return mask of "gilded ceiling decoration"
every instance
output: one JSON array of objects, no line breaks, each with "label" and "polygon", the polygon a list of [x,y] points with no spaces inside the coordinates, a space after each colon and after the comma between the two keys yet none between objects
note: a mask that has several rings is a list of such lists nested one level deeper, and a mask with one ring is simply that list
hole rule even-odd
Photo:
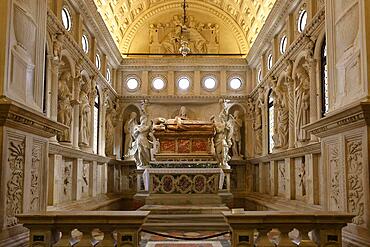
[{"label": "gilded ceiling decoration", "polygon": [[[163,18],[159,21],[153,19],[153,16],[168,14],[168,23],[174,16],[176,10],[180,15],[182,0],[94,0],[98,10],[106,24],[112,36],[122,53],[132,52],[131,45],[134,41],[135,34],[144,30],[140,27],[147,24],[146,31],[148,34],[154,29],[149,27],[152,24],[159,24],[164,22]],[[189,16],[194,15],[192,11],[197,13],[200,16],[208,15],[218,19],[220,23],[226,23],[225,28],[231,34],[225,34],[221,33],[216,35],[233,35],[239,47],[238,49],[240,53],[247,53],[255,40],[273,6],[276,0],[188,0]],[[153,52],[153,46],[149,48],[149,39],[147,52]],[[206,32],[206,26],[199,33]],[[217,23],[211,23],[214,29]],[[213,46],[212,51],[216,50]],[[210,39],[208,37],[203,39]]]}]

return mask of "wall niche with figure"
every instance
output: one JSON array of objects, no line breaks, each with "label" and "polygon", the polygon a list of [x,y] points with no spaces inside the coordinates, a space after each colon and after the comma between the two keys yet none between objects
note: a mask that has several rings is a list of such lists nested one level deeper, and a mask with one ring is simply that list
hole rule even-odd
[{"label": "wall niche with figure", "polygon": [[232,130],[228,133],[231,135],[231,147],[229,150],[229,154],[232,160],[243,160],[244,156],[245,144],[245,125],[244,121],[245,117],[245,110],[242,106],[238,104],[235,104],[230,107],[228,111],[229,115],[228,122],[229,127]]},{"label": "wall niche with figure", "polygon": [[122,116],[123,124],[123,131],[122,135],[123,141],[122,140],[123,145],[122,150],[122,159],[127,160],[133,160],[133,157],[130,152],[132,147],[133,138],[131,134],[132,133],[132,129],[135,125],[139,123],[140,115],[140,111],[138,107],[134,105],[129,105],[124,111]]}]

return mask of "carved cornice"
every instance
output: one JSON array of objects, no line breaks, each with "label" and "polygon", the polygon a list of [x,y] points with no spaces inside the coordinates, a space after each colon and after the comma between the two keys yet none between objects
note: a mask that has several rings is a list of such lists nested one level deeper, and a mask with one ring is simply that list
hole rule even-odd
[{"label": "carved cornice", "polygon": [[89,26],[91,27],[94,35],[97,39],[99,44],[99,47],[102,48],[113,61],[115,66],[118,66],[122,60],[122,56],[107,27],[106,26],[104,21],[101,16],[98,12],[95,4],[93,0],[86,0],[82,1],[72,1],[78,5],[79,9],[83,16],[84,21],[90,24]]},{"label": "carved cornice", "polygon": [[79,44],[75,40],[73,36],[68,32],[67,32],[58,19],[51,10],[48,10],[47,26],[49,33],[53,34],[60,33],[64,35],[65,42],[63,43],[64,49],[68,50],[73,57],[76,62],[80,60],[81,68],[88,72],[90,76],[97,75],[98,80],[97,81],[98,85],[103,89],[106,88],[110,89],[111,95],[117,96],[117,93],[112,86],[107,81],[104,75],[97,69],[95,65],[83,51]]},{"label": "carved cornice", "polygon": [[146,99],[150,103],[185,103],[192,104],[190,103],[203,104],[218,103],[220,98],[231,100],[234,102],[239,102],[244,103],[249,97],[244,95],[235,96],[221,95],[215,96],[211,95],[197,96],[166,95],[141,96],[131,96],[120,96],[120,102],[125,103],[139,103]]},{"label": "carved cornice", "polygon": [[0,101],[0,126],[6,126],[23,131],[35,134],[44,137],[49,138],[54,136],[68,128],[68,127],[64,125],[49,119],[45,116],[41,114],[30,109],[28,110],[26,106],[20,104],[7,98],[2,98]]},{"label": "carved cornice", "polygon": [[308,132],[321,138],[326,137],[337,134],[341,132],[347,131],[362,127],[370,124],[370,102],[363,102],[349,108],[344,108],[339,111],[333,112],[330,115],[319,120],[314,123],[302,127]]},{"label": "carved cornice", "polygon": [[166,58],[160,57],[158,58],[136,59],[135,58],[125,59],[122,62],[121,69],[127,70],[130,69],[137,69],[150,68],[150,70],[161,70],[178,68],[178,70],[195,70],[193,69],[208,71],[206,70],[217,71],[224,68],[226,70],[245,70],[248,68],[248,64],[246,63],[245,59],[241,58],[224,58],[214,57],[210,58],[204,57],[179,57],[175,59],[173,58]]},{"label": "carved cornice", "polygon": [[298,1],[292,0],[277,0],[272,9],[257,37],[248,54],[247,59],[250,64],[254,64],[258,61],[265,49],[266,44],[271,42],[275,33],[284,22],[293,4],[297,4]]},{"label": "carved cornice", "polygon": [[[318,11],[318,12],[314,17],[310,23],[308,23],[305,29],[287,49],[287,51],[282,55],[279,58],[273,65],[273,67],[267,72],[262,81],[257,87],[255,87],[251,93],[251,97],[256,97],[257,93],[259,87],[264,87],[272,76],[276,76],[280,74],[284,70],[286,66],[285,61],[290,60],[294,60],[297,55],[307,46],[307,37],[316,37],[319,31],[324,28],[325,20],[325,9],[323,8]],[[248,63],[251,67],[255,66],[258,61],[256,59],[260,58],[265,50],[260,49],[255,51],[255,53],[253,53],[252,49],[249,55],[254,58]],[[264,43],[270,42],[272,40],[266,38]]]},{"label": "carved cornice", "polygon": [[75,149],[75,148],[64,146],[60,144],[54,143],[50,143],[49,146],[49,154],[54,154],[61,155],[68,158],[80,158],[87,161],[96,161],[99,163],[108,163],[110,160],[110,158],[103,156],[98,155]]},{"label": "carved cornice", "polygon": [[321,153],[321,143],[313,143],[302,147],[294,148],[287,150],[270,154],[263,156],[250,159],[248,159],[249,162],[253,164],[257,164],[261,162],[268,162],[274,160],[283,160],[286,158],[293,158],[303,156],[307,154],[316,154]]}]

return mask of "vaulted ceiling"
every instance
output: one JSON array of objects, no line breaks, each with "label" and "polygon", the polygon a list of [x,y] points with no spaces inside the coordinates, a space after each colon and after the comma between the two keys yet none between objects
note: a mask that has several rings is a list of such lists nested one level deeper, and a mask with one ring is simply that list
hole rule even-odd
[{"label": "vaulted ceiling", "polygon": [[[192,16],[197,22],[197,26],[217,27],[219,37],[219,53],[247,53],[255,40],[274,4],[276,0],[186,0],[187,6],[188,16]],[[150,36],[150,28],[157,24],[168,27],[173,20],[175,16],[182,16],[182,6],[183,0],[94,0],[98,10],[117,45],[122,53],[139,52],[150,52],[149,44]]]}]

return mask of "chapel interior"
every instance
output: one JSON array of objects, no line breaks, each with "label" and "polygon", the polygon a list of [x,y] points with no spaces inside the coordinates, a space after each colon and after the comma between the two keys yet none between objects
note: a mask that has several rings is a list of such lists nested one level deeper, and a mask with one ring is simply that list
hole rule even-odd
[{"label": "chapel interior", "polygon": [[370,188],[369,169],[370,135],[370,0],[0,0],[0,247],[101,246],[181,247],[324,246],[370,247]]}]

